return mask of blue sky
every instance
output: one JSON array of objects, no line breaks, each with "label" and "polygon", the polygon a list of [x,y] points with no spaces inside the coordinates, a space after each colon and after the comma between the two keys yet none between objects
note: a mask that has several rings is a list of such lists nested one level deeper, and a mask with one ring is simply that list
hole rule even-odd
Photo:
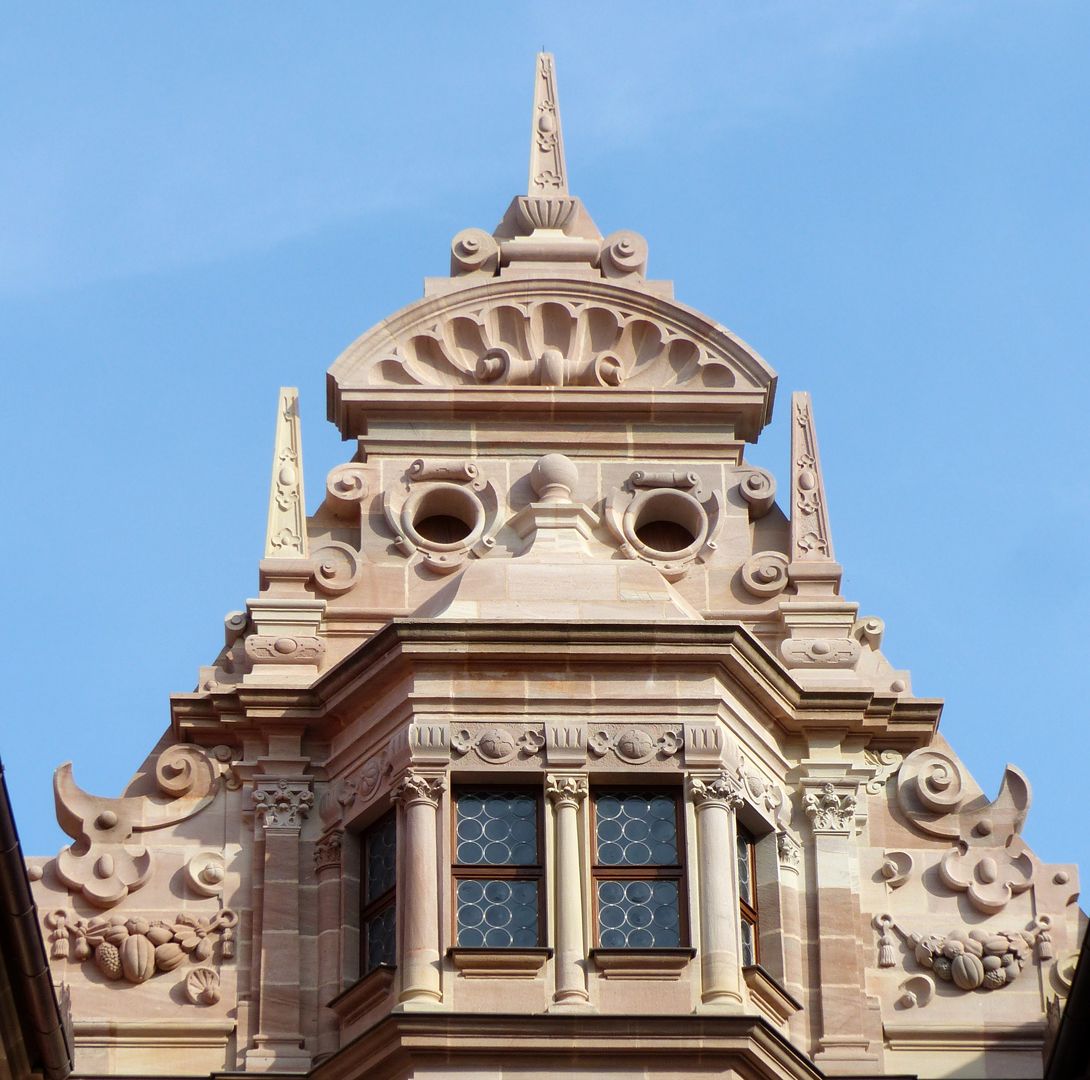
[{"label": "blue sky", "polygon": [[942,729],[991,794],[1008,759],[1027,769],[1036,795],[1025,834],[1043,858],[1090,863],[1084,798],[1088,708],[1078,688],[1087,668],[1085,539],[1090,533],[1085,325],[1090,294],[1090,6],[1074,2],[773,3],[400,5],[394,10],[355,4],[79,5],[9,8],[0,47],[0,359],[6,382],[3,409],[6,706],[0,742],[26,851],[51,854],[63,840],[52,819],[51,769],[70,757],[85,788],[116,794],[168,722],[168,692],[189,689],[222,640],[222,616],[257,591],[277,387],[300,386],[310,506],[317,504],[326,471],[350,454],[324,419],[324,371],[344,346],[379,319],[420,295],[423,275],[446,273],[450,237],[466,225],[491,227],[525,183],[533,53],[544,45],[557,55],[571,181],[604,232],[631,226],[649,238],[652,276],[675,279],[678,298],[713,315],[754,345],[781,375],[778,416],[750,457],[787,480],[786,402],[791,389],[812,391],[845,594],[887,621],[886,655],[912,670],[917,694],[946,698]]}]

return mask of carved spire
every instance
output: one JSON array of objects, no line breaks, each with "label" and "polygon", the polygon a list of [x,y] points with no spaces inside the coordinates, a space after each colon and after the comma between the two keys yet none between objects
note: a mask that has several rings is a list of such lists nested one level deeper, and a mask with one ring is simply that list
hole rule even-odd
[{"label": "carved spire", "polygon": [[791,524],[791,562],[833,562],[834,558],[825,497],[825,491],[809,392],[795,392],[792,396],[792,425],[791,448],[792,461]]},{"label": "carved spire", "polygon": [[308,554],[298,396],[297,388],[280,388],[264,558],[306,558]]},{"label": "carved spire", "polygon": [[543,52],[537,55],[531,139],[528,195],[568,195],[568,188],[559,105],[557,96],[554,59],[552,54]]}]

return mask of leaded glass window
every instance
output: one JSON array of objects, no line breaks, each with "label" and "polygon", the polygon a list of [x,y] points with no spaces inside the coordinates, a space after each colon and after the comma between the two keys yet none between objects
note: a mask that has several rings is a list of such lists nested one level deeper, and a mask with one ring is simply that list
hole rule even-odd
[{"label": "leaded glass window", "polygon": [[391,811],[363,832],[361,850],[362,861],[361,964],[361,975],[366,975],[381,965],[394,965],[396,961],[395,893],[396,885],[396,812]]},{"label": "leaded glass window", "polygon": [[683,926],[683,872],[678,800],[672,791],[653,790],[641,791],[605,789],[594,794],[594,896],[600,949],[676,948],[684,944],[687,935]]},{"label": "leaded glass window", "polygon": [[758,963],[758,930],[757,899],[754,870],[755,866],[754,842],[751,836],[739,827],[737,833],[737,869],[740,909],[742,962],[744,966],[752,965]]},{"label": "leaded glass window", "polygon": [[458,792],[456,804],[454,876],[455,880],[456,944],[464,948],[534,948],[542,942],[543,905],[541,900],[543,879],[540,798],[527,791],[482,789]]}]

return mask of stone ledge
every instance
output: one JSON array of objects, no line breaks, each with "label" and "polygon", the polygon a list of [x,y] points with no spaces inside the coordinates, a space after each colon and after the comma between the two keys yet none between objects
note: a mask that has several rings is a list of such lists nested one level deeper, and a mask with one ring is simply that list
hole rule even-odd
[{"label": "stone ledge", "polygon": [[554,951],[550,948],[519,949],[515,948],[483,948],[453,947],[447,950],[447,954],[463,978],[512,978],[531,979],[539,975]]},{"label": "stone ledge", "polygon": [[777,1026],[783,1026],[792,1015],[804,1007],[791,995],[761,965],[750,965],[743,968],[743,976],[752,1001],[764,1016]]},{"label": "stone ledge", "polygon": [[695,955],[695,949],[690,948],[674,949],[636,950],[632,949],[591,949],[591,957],[600,975],[608,979],[641,979],[678,980]]},{"label": "stone ledge", "polygon": [[396,975],[396,966],[381,964],[329,1002],[328,1006],[343,1023],[351,1023],[383,1001],[390,994]]}]

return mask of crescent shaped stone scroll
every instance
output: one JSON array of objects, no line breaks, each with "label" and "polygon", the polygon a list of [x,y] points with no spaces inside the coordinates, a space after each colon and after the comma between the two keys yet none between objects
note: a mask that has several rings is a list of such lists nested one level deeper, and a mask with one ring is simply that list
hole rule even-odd
[{"label": "crescent shaped stone scroll", "polygon": [[58,824],[76,842],[60,851],[54,863],[61,881],[96,907],[110,908],[146,882],[152,870],[152,856],[145,846],[133,840],[134,833],[157,829],[180,822],[204,809],[215,797],[224,768],[219,748],[211,754],[203,748],[187,744],[176,744],[161,752],[155,764],[156,785],[169,799],[163,802],[148,796],[100,797],[89,794],[74,782],[71,763],[63,763],[54,773],[54,793]]}]

